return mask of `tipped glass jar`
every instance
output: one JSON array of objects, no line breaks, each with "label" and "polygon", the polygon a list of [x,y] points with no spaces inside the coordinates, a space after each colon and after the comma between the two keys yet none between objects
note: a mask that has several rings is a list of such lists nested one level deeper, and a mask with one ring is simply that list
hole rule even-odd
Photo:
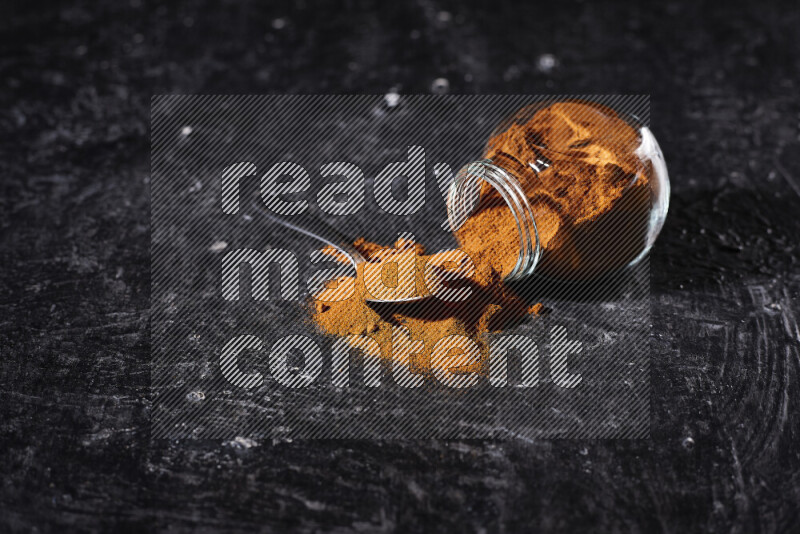
[{"label": "tipped glass jar", "polygon": [[599,103],[581,100],[538,102],[523,108],[499,124],[491,134],[483,159],[464,166],[451,184],[447,200],[449,222],[462,248],[476,260],[491,263],[505,280],[515,280],[535,273],[566,280],[591,279],[642,260],[653,245],[667,214],[670,189],[668,174],[661,149],[651,131],[634,116],[625,115]]}]

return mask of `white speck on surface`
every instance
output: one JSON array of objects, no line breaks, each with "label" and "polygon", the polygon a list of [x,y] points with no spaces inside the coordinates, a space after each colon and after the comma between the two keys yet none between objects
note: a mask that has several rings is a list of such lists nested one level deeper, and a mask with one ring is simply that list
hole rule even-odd
[{"label": "white speck on surface", "polygon": [[280,30],[286,27],[287,23],[286,19],[282,18],[277,18],[272,21],[272,28],[276,30]]},{"label": "white speck on surface", "polygon": [[537,68],[542,72],[546,73],[552,71],[557,65],[557,60],[554,55],[545,53],[539,56],[537,60]]},{"label": "white speck on surface", "polygon": [[186,395],[186,399],[190,402],[196,403],[205,400],[205,396],[204,392],[200,391],[195,391],[191,392]]},{"label": "white speck on surface", "polygon": [[228,247],[228,243],[224,241],[216,241],[209,247],[209,251],[214,252],[220,252]]},{"label": "white speck on surface", "polygon": [[252,216],[248,214],[244,214],[242,218],[243,218],[244,221],[249,222],[253,220],[253,218]]},{"label": "white speck on surface", "polygon": [[189,188],[188,192],[193,193],[200,191],[202,188],[202,183],[200,180],[196,180],[194,184]]},{"label": "white speck on surface", "polygon": [[510,65],[506,70],[503,75],[503,79],[506,81],[510,81],[519,78],[521,75],[521,71],[519,67],[515,65]]},{"label": "white speck on surface", "polygon": [[384,96],[384,99],[388,107],[392,108],[398,105],[400,100],[400,96],[396,91],[391,91]]},{"label": "white speck on surface", "polygon": [[192,133],[193,129],[191,126],[184,126],[181,131],[181,135],[185,137],[190,135]]},{"label": "white speck on surface", "polygon": [[435,94],[446,94],[449,90],[449,81],[445,78],[436,78],[432,83],[431,87],[431,91]]}]

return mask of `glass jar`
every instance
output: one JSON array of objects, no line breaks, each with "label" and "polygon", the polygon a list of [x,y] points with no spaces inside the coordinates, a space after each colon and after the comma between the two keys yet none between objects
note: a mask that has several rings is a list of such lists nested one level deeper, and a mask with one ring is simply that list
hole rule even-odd
[{"label": "glass jar", "polygon": [[666,165],[660,147],[650,130],[635,115],[627,115],[595,102],[572,99],[540,102],[524,107],[500,123],[491,134],[483,159],[463,166],[448,191],[447,206],[449,223],[456,236],[468,218],[490,204],[505,203],[516,225],[516,234],[486,236],[481,239],[518,240],[518,256],[513,267],[502,273],[506,280],[515,280],[536,273],[559,279],[571,280],[590,279],[640,261],[651,248],[662,227],[668,210],[670,187]]}]

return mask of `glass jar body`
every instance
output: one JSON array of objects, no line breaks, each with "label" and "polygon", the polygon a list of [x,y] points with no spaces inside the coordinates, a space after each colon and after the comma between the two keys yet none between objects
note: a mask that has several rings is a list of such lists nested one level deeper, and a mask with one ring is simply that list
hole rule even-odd
[{"label": "glass jar body", "polygon": [[634,117],[621,114],[603,105],[584,101],[570,100],[557,102],[542,102],[523,108],[500,124],[491,135],[483,159],[464,166],[450,185],[447,202],[450,225],[461,243],[470,237],[460,231],[468,219],[488,206],[504,203],[510,215],[509,231],[488,238],[516,241],[515,261],[506,262],[502,273],[509,281],[535,273],[566,280],[590,279],[640,261],[649,251],[662,227],[668,209],[669,180],[663,155],[653,134]]}]

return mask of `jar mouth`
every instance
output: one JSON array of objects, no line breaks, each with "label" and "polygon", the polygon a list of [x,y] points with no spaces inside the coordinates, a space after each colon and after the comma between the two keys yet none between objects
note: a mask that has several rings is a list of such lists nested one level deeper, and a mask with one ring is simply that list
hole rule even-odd
[{"label": "jar mouth", "polygon": [[519,255],[512,271],[505,276],[504,280],[511,281],[525,277],[533,273],[539,261],[541,254],[540,240],[533,211],[529,201],[518,181],[502,168],[485,159],[468,164],[461,168],[448,192],[447,203],[448,220],[453,233],[458,230],[480,205],[482,183],[487,183],[500,194],[510,211],[517,225],[519,242]]}]

